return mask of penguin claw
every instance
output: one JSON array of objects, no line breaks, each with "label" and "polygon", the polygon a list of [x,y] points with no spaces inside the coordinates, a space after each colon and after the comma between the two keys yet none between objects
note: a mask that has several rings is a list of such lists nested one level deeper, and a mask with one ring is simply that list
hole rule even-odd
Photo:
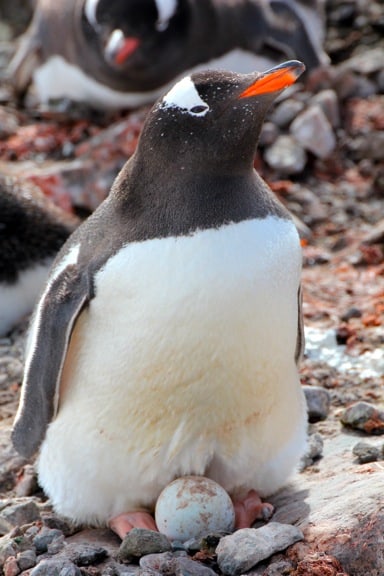
[{"label": "penguin claw", "polygon": [[250,528],[254,522],[259,519],[267,521],[272,517],[274,510],[273,504],[263,502],[255,490],[251,490],[243,499],[236,499],[233,501],[235,512],[235,529],[244,528]]},{"label": "penguin claw", "polygon": [[123,540],[127,533],[134,528],[142,528],[155,531],[159,531],[158,530],[153,517],[148,512],[142,511],[123,513],[109,520],[108,525],[119,537]]}]

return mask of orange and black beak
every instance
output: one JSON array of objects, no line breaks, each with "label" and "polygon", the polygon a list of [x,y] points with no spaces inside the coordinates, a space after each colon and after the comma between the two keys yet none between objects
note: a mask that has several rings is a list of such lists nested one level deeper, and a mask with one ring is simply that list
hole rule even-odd
[{"label": "orange and black beak", "polygon": [[137,37],[125,36],[120,29],[115,29],[110,35],[106,44],[104,52],[108,61],[117,66],[121,66],[136,50],[140,43],[139,39]]},{"label": "orange and black beak", "polygon": [[299,61],[292,60],[283,63],[263,73],[259,74],[257,78],[246,89],[242,91],[238,97],[239,99],[252,97],[270,93],[275,93],[284,89],[294,83],[297,79],[305,70],[305,65]]}]

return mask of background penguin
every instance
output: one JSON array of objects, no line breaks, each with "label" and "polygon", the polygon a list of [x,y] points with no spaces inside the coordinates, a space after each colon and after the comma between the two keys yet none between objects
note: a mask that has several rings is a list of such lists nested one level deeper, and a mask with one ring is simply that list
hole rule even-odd
[{"label": "background penguin", "polygon": [[161,490],[174,478],[189,474],[204,475],[220,483],[234,499],[237,526],[248,526],[269,508],[259,499],[280,488],[295,467],[306,445],[306,409],[297,369],[303,341],[300,302],[301,250],[297,231],[288,213],[253,169],[256,144],[267,109],[281,90],[294,82],[305,66],[293,60],[262,74],[241,75],[216,71],[197,73],[178,82],[149,112],[136,151],[118,176],[107,199],[72,235],[58,256],[32,322],[27,349],[24,384],[12,436],[16,449],[28,458],[40,447],[38,466],[39,481],[58,512],[76,521],[99,524],[108,523],[122,538],[133,526],[156,528],[150,513]]},{"label": "background penguin", "polygon": [[17,92],[24,93],[33,77],[38,99],[45,104],[51,99],[66,97],[76,101],[83,101],[100,108],[116,108],[137,106],[154,101],[169,83],[186,71],[199,66],[245,72],[271,65],[271,61],[265,62],[266,54],[274,53],[276,63],[282,56],[304,60],[309,70],[329,61],[322,48],[324,27],[323,20],[323,0],[177,0],[67,0],[63,3],[52,0],[38,0],[33,20],[10,66],[10,76]]},{"label": "background penguin", "polygon": [[7,177],[0,177],[0,336],[4,335],[19,321],[32,310],[47,280],[50,266],[62,245],[78,224],[78,220],[58,208],[33,185]]}]

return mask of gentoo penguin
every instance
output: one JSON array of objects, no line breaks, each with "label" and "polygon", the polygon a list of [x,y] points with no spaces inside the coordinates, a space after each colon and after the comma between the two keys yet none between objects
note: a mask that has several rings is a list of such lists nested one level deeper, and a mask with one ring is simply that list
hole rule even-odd
[{"label": "gentoo penguin", "polygon": [[17,179],[3,176],[0,180],[0,336],[4,335],[19,321],[32,310],[47,280],[50,267],[60,248],[79,223],[76,219],[57,207],[37,188],[29,183],[21,182]]},{"label": "gentoo penguin", "polygon": [[323,0],[193,0],[67,0],[61,3],[54,0],[38,0],[32,22],[10,66],[10,76],[18,93],[23,93],[33,78],[38,99],[42,102],[65,97],[77,101],[82,101],[103,109],[138,106],[155,100],[168,84],[186,71],[198,67],[220,68],[244,73],[257,69],[261,59],[264,66],[266,52],[279,55],[274,62],[281,61],[281,56],[304,59],[308,69],[329,61],[322,48],[324,25],[322,15]]},{"label": "gentoo penguin", "polygon": [[39,481],[58,512],[77,522],[110,525],[121,537],[134,526],[156,527],[150,512],[161,490],[173,479],[189,474],[204,475],[220,483],[234,499],[238,526],[249,526],[264,508],[258,496],[267,496],[282,486],[300,458],[306,442],[306,411],[297,368],[303,341],[300,304],[301,251],[297,230],[288,214],[253,168],[256,144],[267,108],[280,91],[295,81],[305,67],[298,61],[289,61],[266,72],[243,75],[221,71],[204,71],[183,78],[156,103],[146,119],[136,151],[117,177],[109,195],[99,208],[74,232],[59,254],[33,318],[28,341],[23,388],[12,436],[17,451],[29,458],[40,448],[37,466]]}]

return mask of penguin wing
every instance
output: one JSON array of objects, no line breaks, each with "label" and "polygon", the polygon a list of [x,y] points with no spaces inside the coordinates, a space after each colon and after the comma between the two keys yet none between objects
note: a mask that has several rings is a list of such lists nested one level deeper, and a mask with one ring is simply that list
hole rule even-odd
[{"label": "penguin wing", "polygon": [[298,292],[298,326],[296,342],[295,357],[295,361],[298,365],[303,355],[305,344],[304,325],[303,321],[302,304],[303,299],[302,296],[302,286],[300,285]]},{"label": "penguin wing", "polygon": [[58,405],[60,380],[67,350],[73,327],[80,313],[92,298],[90,276],[81,273],[76,265],[71,263],[58,271],[53,273],[37,307],[31,326],[28,342],[23,385],[19,408],[16,416],[12,433],[12,441],[17,451],[22,455],[29,458],[36,452],[44,438],[48,425],[54,416]]},{"label": "penguin wing", "polygon": [[8,66],[8,75],[13,86],[15,93],[22,96],[24,95],[32,81],[34,71],[41,63],[41,40],[39,36],[38,20],[35,16],[30,26],[22,37],[16,52]]}]

